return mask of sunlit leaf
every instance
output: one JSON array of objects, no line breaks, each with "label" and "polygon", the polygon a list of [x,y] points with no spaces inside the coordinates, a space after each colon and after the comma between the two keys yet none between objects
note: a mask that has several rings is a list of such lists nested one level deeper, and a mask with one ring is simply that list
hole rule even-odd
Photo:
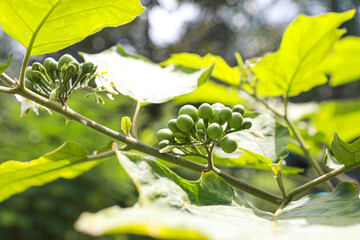
[{"label": "sunlit leaf", "polygon": [[128,117],[123,117],[121,121],[121,129],[124,133],[124,134],[129,136],[132,124],[131,121],[132,120]]},{"label": "sunlit leaf", "polygon": [[12,55],[10,55],[10,56],[6,63],[2,64],[0,64],[0,74],[1,74],[7,70],[10,65],[12,61]]},{"label": "sunlit leaf", "polygon": [[329,52],[332,48],[334,44],[346,31],[337,29],[342,23],[350,19],[354,14],[356,10],[353,10],[342,13],[331,13],[315,17],[300,15],[287,29],[284,34],[280,47],[278,51],[265,56],[253,69],[260,80],[257,89],[259,94],[263,96],[277,96],[284,95],[295,96],[316,86],[326,83],[327,79],[321,70],[320,65]]},{"label": "sunlit leaf", "polygon": [[360,118],[360,100],[354,99],[348,100],[342,100],[323,102],[319,104],[319,110],[311,118],[311,122],[314,124],[317,131],[324,134],[322,141],[326,143],[330,146],[331,142],[333,139],[333,134],[336,132],[341,136],[344,141],[351,141],[360,136],[360,130],[359,126]]},{"label": "sunlit leaf", "polygon": [[360,201],[357,188],[354,184],[348,183],[339,184],[333,193],[324,196],[318,195],[308,195],[297,201],[292,202],[280,212],[276,220],[272,221],[274,214],[254,208],[234,191],[231,186],[212,172],[204,172],[199,180],[194,182],[186,180],[176,175],[168,169],[155,161],[130,155],[117,154],[120,162],[133,180],[139,191],[139,201],[133,208],[123,208],[115,206],[102,210],[96,213],[83,213],[75,224],[75,228],[79,231],[95,236],[124,233],[150,236],[159,239],[207,239],[222,240],[245,239],[264,239],[269,240],[302,239],[315,240],[322,239],[337,240],[340,236],[344,239],[351,239],[360,233]]},{"label": "sunlit leaf", "polygon": [[112,1],[90,0],[78,0],[74,1],[64,0],[39,0],[35,1],[29,0],[20,0],[12,1],[0,0],[0,24],[3,30],[20,43],[27,48],[32,48],[31,55],[38,55],[57,51],[80,41],[86,37],[101,30],[105,27],[118,26],[129,22],[144,11],[139,0],[118,0]]},{"label": "sunlit leaf", "polygon": [[193,92],[200,85],[206,81],[211,74],[214,65],[210,63],[207,68],[197,69],[180,66],[170,65],[164,68],[140,56],[126,53],[121,46],[117,46],[98,54],[82,54],[86,61],[90,61],[99,66],[100,70],[107,73],[103,76],[112,81],[117,91],[134,99],[142,103],[160,103],[168,101],[174,97]]},{"label": "sunlit leaf", "polygon": [[348,83],[356,80],[360,79],[360,38],[353,36],[349,36],[342,39],[335,43],[333,51],[331,55],[323,61],[322,67],[326,73],[330,75],[330,85],[335,86]]},{"label": "sunlit leaf", "polygon": [[37,159],[29,162],[8,161],[1,164],[0,167],[0,202],[8,198],[17,193],[20,193],[33,186],[40,186],[60,178],[68,178],[66,179],[74,178],[96,165],[100,161],[87,161],[87,152],[82,146],[73,142],[67,142],[59,148],[52,152],[48,153]]},{"label": "sunlit leaf", "polygon": [[331,147],[333,153],[335,157],[338,162],[347,166],[360,162],[360,139],[357,140],[350,144],[345,142],[341,140],[337,134],[335,132],[333,141]]},{"label": "sunlit leaf", "polygon": [[194,92],[175,98],[174,102],[177,104],[194,103],[203,103],[205,102],[209,103],[213,103],[220,102],[228,106],[232,106],[243,102],[243,100],[238,94],[238,89],[215,83],[214,81],[208,80],[207,82],[197,88]]},{"label": "sunlit leaf", "polygon": [[238,85],[240,82],[240,78],[239,71],[238,67],[230,67],[222,57],[216,55],[210,54],[205,55],[207,56],[202,57],[196,54],[190,53],[180,53],[176,54],[172,54],[170,58],[161,64],[165,66],[172,64],[185,66],[195,68],[207,67],[212,64],[215,59],[215,66],[212,75],[214,77],[217,79],[232,85]]}]

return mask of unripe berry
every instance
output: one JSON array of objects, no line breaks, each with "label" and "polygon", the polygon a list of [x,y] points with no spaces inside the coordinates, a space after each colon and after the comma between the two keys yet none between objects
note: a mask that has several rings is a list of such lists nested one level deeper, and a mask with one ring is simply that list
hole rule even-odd
[{"label": "unripe berry", "polygon": [[203,121],[201,118],[195,125],[195,127],[197,131],[201,130],[205,130],[205,126]]},{"label": "unripe berry", "polygon": [[243,119],[242,115],[238,112],[234,112],[233,111],[232,116],[229,122],[228,123],[231,128],[237,128],[241,127],[243,123]]},{"label": "unripe berry", "polygon": [[216,107],[214,109],[213,107],[214,114],[212,118],[210,119],[210,123],[219,123],[220,119],[218,114],[220,110],[220,108]]},{"label": "unripe berry", "polygon": [[212,125],[211,123],[207,129],[207,133],[210,138],[215,139],[220,139],[218,138],[222,137],[223,133],[223,128],[217,123],[212,123]]},{"label": "unripe berry", "polygon": [[62,70],[62,68],[63,66],[68,64],[73,61],[76,61],[76,59],[70,55],[68,54],[63,55],[59,60],[58,63],[58,69],[61,70]]},{"label": "unripe berry", "polygon": [[203,103],[199,108],[198,110],[198,114],[200,118],[205,119],[209,119],[213,117],[214,113],[213,109],[211,105],[207,103]]},{"label": "unripe berry", "polygon": [[233,108],[233,112],[238,112],[242,115],[244,115],[244,109],[243,105],[239,104],[237,106],[236,104]]},{"label": "unripe berry", "polygon": [[245,121],[242,126],[243,129],[250,129],[252,127],[252,123],[249,121]]},{"label": "unripe berry", "polygon": [[184,114],[189,115],[193,120],[195,124],[199,119],[198,112],[196,108],[194,106],[190,105],[186,105],[182,107],[181,107],[179,111],[178,116],[180,116]]},{"label": "unripe berry", "polygon": [[230,108],[226,107],[222,107],[224,108],[221,108],[218,114],[219,116],[220,121],[222,122],[226,122],[230,120],[232,116],[232,112]]},{"label": "unripe berry", "polygon": [[160,129],[157,133],[156,135],[159,142],[161,142],[163,140],[169,140],[167,141],[171,142],[175,139],[174,138],[173,134],[170,129],[166,128],[162,129]]},{"label": "unripe berry", "polygon": [[161,141],[160,140],[159,144],[158,144],[160,149],[162,149],[166,147],[170,144],[170,141],[165,139]]},{"label": "unripe berry", "polygon": [[50,57],[49,57],[45,59],[44,62],[44,66],[47,72],[55,71],[57,68],[57,64],[56,60]]},{"label": "unripe berry", "polygon": [[176,123],[177,126],[181,131],[186,132],[193,127],[194,123],[193,119],[188,115],[187,114],[183,114],[178,117]]},{"label": "unripe berry", "polygon": [[216,103],[212,104],[212,107],[215,108],[221,108],[225,107],[224,104],[220,103]]},{"label": "unripe berry", "polygon": [[168,128],[173,132],[179,132],[180,130],[177,126],[176,124],[177,120],[178,119],[172,119],[168,121]]},{"label": "unripe berry", "polygon": [[229,136],[225,136],[221,141],[220,145],[223,151],[227,153],[231,153],[235,151],[237,149],[238,145],[238,144],[233,138]]}]

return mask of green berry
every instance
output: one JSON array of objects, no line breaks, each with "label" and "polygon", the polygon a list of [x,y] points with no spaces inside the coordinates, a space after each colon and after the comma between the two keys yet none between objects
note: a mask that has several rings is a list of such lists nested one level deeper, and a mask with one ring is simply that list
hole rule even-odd
[{"label": "green berry", "polygon": [[216,103],[212,104],[212,107],[215,108],[221,108],[225,107],[224,104],[220,103]]},{"label": "green berry", "polygon": [[219,123],[220,119],[218,113],[219,115],[220,108],[216,107],[214,109],[213,107],[214,114],[210,120],[210,123]]},{"label": "green berry", "polygon": [[171,130],[167,128],[163,128],[165,129],[160,129],[157,133],[156,135],[159,142],[163,140],[169,140],[167,141],[171,142],[175,139],[174,138],[173,134]]},{"label": "green berry", "polygon": [[76,61],[76,59],[70,55],[68,54],[63,55],[59,60],[58,63],[58,69],[61,70],[63,66],[68,64],[73,61]]},{"label": "green berry", "polygon": [[231,128],[237,128],[241,127],[243,123],[243,119],[242,115],[238,112],[234,112],[233,111],[232,116],[229,122],[228,123]]},{"label": "green berry", "polygon": [[198,109],[198,114],[200,118],[205,119],[209,119],[213,117],[214,113],[214,111],[211,105],[207,103],[203,103]]},{"label": "green berry", "polygon": [[252,127],[252,123],[249,121],[245,121],[242,126],[243,129],[250,129]]},{"label": "green berry", "polygon": [[160,144],[158,144],[160,149],[162,149],[166,147],[170,144],[170,141],[166,139],[163,140],[158,143]]},{"label": "green berry", "polygon": [[176,121],[177,123],[177,119],[172,119],[168,121],[168,128],[173,132],[179,132],[180,130],[177,126]]},{"label": "green berry", "polygon": [[232,111],[234,112],[238,112],[242,115],[244,115],[244,109],[243,105],[239,104],[234,106]]},{"label": "green berry", "polygon": [[218,138],[222,137],[223,133],[223,128],[217,123],[212,123],[212,125],[211,123],[207,129],[207,133],[210,138],[215,139],[220,139]]},{"label": "green berry", "polygon": [[57,68],[57,64],[56,60],[50,57],[49,57],[45,59],[44,62],[44,66],[47,72],[55,71]]},{"label": "green berry", "polygon": [[205,130],[205,126],[203,121],[201,118],[195,125],[195,127],[197,131],[201,130]]},{"label": "green berry", "polygon": [[195,124],[199,119],[198,112],[196,108],[194,106],[190,105],[186,105],[182,107],[181,107],[179,111],[178,116],[185,115],[183,114],[189,115],[193,120]]},{"label": "green berry", "polygon": [[219,116],[220,121],[222,122],[226,122],[230,120],[232,116],[232,112],[230,108],[226,107],[222,107],[224,108],[221,108],[218,114]]},{"label": "green berry", "polygon": [[225,136],[221,141],[220,145],[223,151],[227,153],[231,153],[235,151],[237,149],[238,145],[238,144],[233,138],[229,136]]},{"label": "green berry", "polygon": [[37,62],[34,62],[32,65],[32,70],[40,71],[43,66],[42,67],[41,63]]},{"label": "green berry", "polygon": [[26,78],[33,82],[36,82],[38,79],[38,77],[37,77],[32,69],[33,68],[29,66],[28,68],[27,66],[26,73]]},{"label": "green berry", "polygon": [[33,82],[26,78],[25,79],[25,87],[29,89],[32,89],[33,87]]},{"label": "green berry", "polygon": [[94,71],[94,67],[95,67],[93,63],[91,62],[87,62],[83,63],[83,64],[82,68],[85,73],[92,73]]},{"label": "green berry", "polygon": [[188,115],[187,114],[183,114],[178,117],[176,123],[177,126],[181,131],[186,132],[194,126],[194,122],[192,118]]},{"label": "green berry", "polygon": [[74,74],[75,74],[79,73],[80,69],[80,64],[75,60],[76,61],[71,61],[68,65],[68,67],[73,66],[75,67],[75,71]]}]

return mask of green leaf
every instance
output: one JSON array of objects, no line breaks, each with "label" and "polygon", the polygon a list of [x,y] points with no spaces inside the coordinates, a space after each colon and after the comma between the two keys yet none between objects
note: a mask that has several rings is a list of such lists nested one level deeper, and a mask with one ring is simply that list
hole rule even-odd
[{"label": "green leaf", "polygon": [[287,29],[284,34],[280,47],[278,51],[265,56],[253,69],[260,80],[257,89],[259,94],[263,96],[278,96],[282,95],[295,96],[316,86],[326,83],[327,79],[321,70],[320,65],[329,52],[332,48],[334,44],[346,31],[337,29],[342,23],[353,17],[355,10],[351,10],[343,13],[331,13],[315,17],[300,15]]},{"label": "green leaf", "polygon": [[5,200],[15,194],[22,192],[31,187],[36,186],[40,186],[60,178],[65,178],[67,179],[74,178],[96,165],[100,161],[87,161],[87,151],[80,145],[73,142],[66,142],[64,145],[52,152],[46,154],[35,160],[28,162],[9,161],[5,162],[0,165],[0,202]]},{"label": "green leaf", "polygon": [[262,134],[265,138],[259,138],[254,136],[251,132],[243,131],[236,132],[231,134],[235,139],[238,143],[238,148],[247,153],[257,158],[261,161],[267,164],[271,164],[273,162],[277,162],[288,155],[287,146],[287,142],[290,136],[288,128],[280,124],[273,118],[267,114],[252,113],[250,118],[245,118],[244,121],[251,121],[253,125],[250,129],[252,131],[256,131]]},{"label": "green leaf", "polygon": [[118,0],[106,2],[99,0],[78,0],[74,1],[54,0],[38,0],[36,1],[28,0],[6,1],[0,1],[0,24],[3,30],[20,43],[27,48],[31,50],[31,55],[39,55],[54,52],[64,48],[80,41],[86,37],[99,31],[105,27],[115,27],[130,22],[138,15],[142,13],[144,9],[138,0]]},{"label": "green leaf", "polygon": [[240,82],[240,78],[239,71],[238,67],[231,67],[227,64],[225,60],[219,56],[211,54],[207,54],[206,56],[202,57],[196,54],[190,53],[181,53],[177,54],[172,54],[170,58],[160,65],[166,66],[172,64],[185,66],[195,68],[200,68],[207,67],[212,64],[215,59],[215,66],[213,71],[212,76],[219,80],[220,80],[229,84],[237,86]]},{"label": "green leaf", "polygon": [[348,83],[360,79],[360,70],[359,66],[360,60],[360,38],[353,36],[349,36],[342,39],[335,43],[333,51],[331,55],[323,61],[322,67],[326,73],[331,76],[330,81],[330,86],[335,86]]},{"label": "green leaf", "polygon": [[0,64],[0,75],[6,71],[10,65],[12,61],[12,53],[9,58],[5,64]]},{"label": "green leaf", "polygon": [[126,53],[121,46],[117,46],[98,54],[82,54],[86,61],[90,61],[99,66],[100,72],[107,72],[105,76],[108,80],[112,81],[117,91],[134,99],[141,103],[160,103],[168,101],[174,97],[193,92],[200,85],[206,81],[211,74],[214,64],[210,63],[207,68],[197,69],[171,65],[163,68],[143,57]]},{"label": "green leaf", "polygon": [[316,240],[321,239],[338,240],[340,235],[343,239],[352,239],[360,233],[360,202],[356,185],[349,183],[342,183],[338,185],[334,192],[327,195],[310,195],[291,203],[280,212],[276,220],[272,221],[274,215],[255,208],[233,190],[231,186],[212,172],[204,172],[198,181],[188,181],[178,176],[162,165],[152,160],[131,155],[117,154],[121,163],[134,182],[139,191],[139,201],[133,208],[122,208],[115,206],[102,210],[96,213],[83,213],[75,224],[77,230],[94,236],[123,233],[145,235],[159,239],[206,239],[221,240],[244,239],[264,239],[268,240],[289,239],[295,240],[299,239]]},{"label": "green leaf", "polygon": [[125,135],[129,136],[130,135],[131,125],[132,127],[131,119],[128,117],[123,117],[121,123],[121,130],[123,131]]},{"label": "green leaf", "polygon": [[344,141],[352,141],[360,135],[360,128],[357,126],[360,121],[360,99],[350,99],[348,100],[343,100],[331,101],[323,102],[319,104],[319,110],[310,118],[315,127],[317,131],[324,134],[322,141],[330,145],[333,139],[334,131],[341,135]]},{"label": "green leaf", "polygon": [[335,157],[338,162],[347,166],[360,162],[360,139],[357,140],[350,144],[347,143],[341,140],[337,134],[335,132],[333,141],[331,147],[333,153]]},{"label": "green leaf", "polygon": [[243,99],[239,97],[238,92],[240,91],[234,87],[230,87],[216,83],[213,81],[209,80],[197,88],[194,92],[184,95],[175,98],[174,102],[179,105],[190,103],[202,103],[206,102],[209,103],[213,103],[220,102],[228,106],[233,106],[243,102]]}]

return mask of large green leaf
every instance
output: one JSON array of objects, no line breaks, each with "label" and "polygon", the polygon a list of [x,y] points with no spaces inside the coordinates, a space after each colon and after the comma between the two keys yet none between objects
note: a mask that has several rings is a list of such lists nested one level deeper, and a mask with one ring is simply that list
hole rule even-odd
[{"label": "large green leaf", "polygon": [[284,95],[295,96],[316,86],[326,83],[327,79],[321,70],[320,65],[323,60],[332,48],[334,44],[346,31],[337,29],[342,23],[350,19],[354,15],[355,10],[342,13],[331,13],[315,17],[311,17],[300,15],[287,29],[284,34],[280,47],[278,51],[265,56],[253,69],[260,80],[258,87],[259,94],[265,96],[277,96]]},{"label": "large green leaf", "polygon": [[324,134],[323,141],[329,145],[331,144],[333,137],[334,132],[336,132],[341,136],[344,141],[352,141],[360,135],[360,129],[358,125],[360,121],[360,99],[351,99],[349,100],[343,100],[323,102],[319,104],[319,108],[318,112],[311,117],[311,121],[314,125],[317,131]]},{"label": "large green leaf", "polygon": [[331,147],[333,153],[337,161],[342,164],[346,166],[347,166],[360,162],[360,139],[359,139],[354,142],[350,144],[347,143],[341,140],[337,134],[335,132],[333,141]]},{"label": "large green leaf", "polygon": [[215,66],[212,75],[214,77],[217,79],[232,85],[239,85],[240,81],[239,67],[230,67],[222,57],[216,55],[210,54],[205,55],[207,56],[202,57],[196,54],[190,53],[181,53],[177,54],[172,54],[170,58],[161,64],[165,66],[172,64],[179,65],[196,68],[206,67],[212,64],[215,59]]},{"label": "large green leaf", "polygon": [[[277,162],[288,155],[287,146],[287,142],[290,136],[288,128],[278,123],[274,118],[267,114],[261,113],[250,113],[251,118],[245,118],[244,121],[251,121],[253,125],[252,126],[249,131],[241,131],[231,134],[235,139],[238,143],[238,148],[252,156],[258,159],[264,163],[268,163]],[[260,133],[264,136],[261,138],[257,137],[252,134],[251,131],[255,131]],[[225,154],[230,157],[232,154]],[[242,157],[241,155],[239,158],[240,162]],[[235,151],[234,155],[236,155]]]},{"label": "large green leaf", "polygon": [[169,100],[174,97],[193,92],[197,87],[205,82],[211,74],[214,64],[210,62],[207,68],[197,69],[179,66],[171,65],[164,68],[140,56],[126,53],[121,46],[117,46],[98,54],[82,54],[86,61],[90,61],[98,65],[102,72],[107,73],[103,76],[113,83],[117,91],[124,95],[129,96],[141,103],[161,103]]},{"label": "large green leaf", "polygon": [[97,213],[83,213],[75,224],[76,230],[95,236],[106,234],[125,233],[144,235],[164,239],[217,239],[221,240],[246,239],[253,240],[258,239],[275,240],[299,239],[316,240],[320,239],[337,240],[340,236],[344,239],[352,239],[360,233],[360,202],[357,188],[354,184],[346,183],[340,184],[333,193],[324,196],[316,195],[310,195],[289,204],[278,216],[276,221],[272,221],[273,217],[272,213],[261,211],[253,207],[233,190],[231,186],[212,172],[204,172],[199,180],[194,182],[188,181],[176,175],[168,169],[155,161],[130,155],[125,156],[118,154],[120,162],[133,180],[139,191],[139,201],[134,207],[125,209],[115,206],[102,210]]},{"label": "large green leaf", "polygon": [[32,48],[31,55],[39,55],[57,51],[68,46],[80,41],[89,35],[97,32],[105,27],[118,26],[129,22],[144,11],[139,0],[117,0],[113,1],[91,0],[78,0],[74,1],[66,0],[18,0],[14,1],[0,0],[0,24],[3,30],[27,48]]},{"label": "large green leaf", "polygon": [[325,72],[331,76],[330,80],[330,84],[333,86],[344,84],[360,79],[360,38],[353,36],[349,36],[342,39],[335,43],[334,48],[332,53],[329,57],[324,60],[322,68],[323,68]]},{"label": "large green leaf", "polygon": [[52,152],[46,154],[35,160],[28,162],[9,161],[5,162],[0,165],[0,202],[8,198],[17,193],[20,193],[33,186],[40,186],[60,178],[68,178],[66,179],[74,178],[93,167],[100,161],[87,161],[87,151],[80,145],[73,142],[66,142],[64,145]]}]

